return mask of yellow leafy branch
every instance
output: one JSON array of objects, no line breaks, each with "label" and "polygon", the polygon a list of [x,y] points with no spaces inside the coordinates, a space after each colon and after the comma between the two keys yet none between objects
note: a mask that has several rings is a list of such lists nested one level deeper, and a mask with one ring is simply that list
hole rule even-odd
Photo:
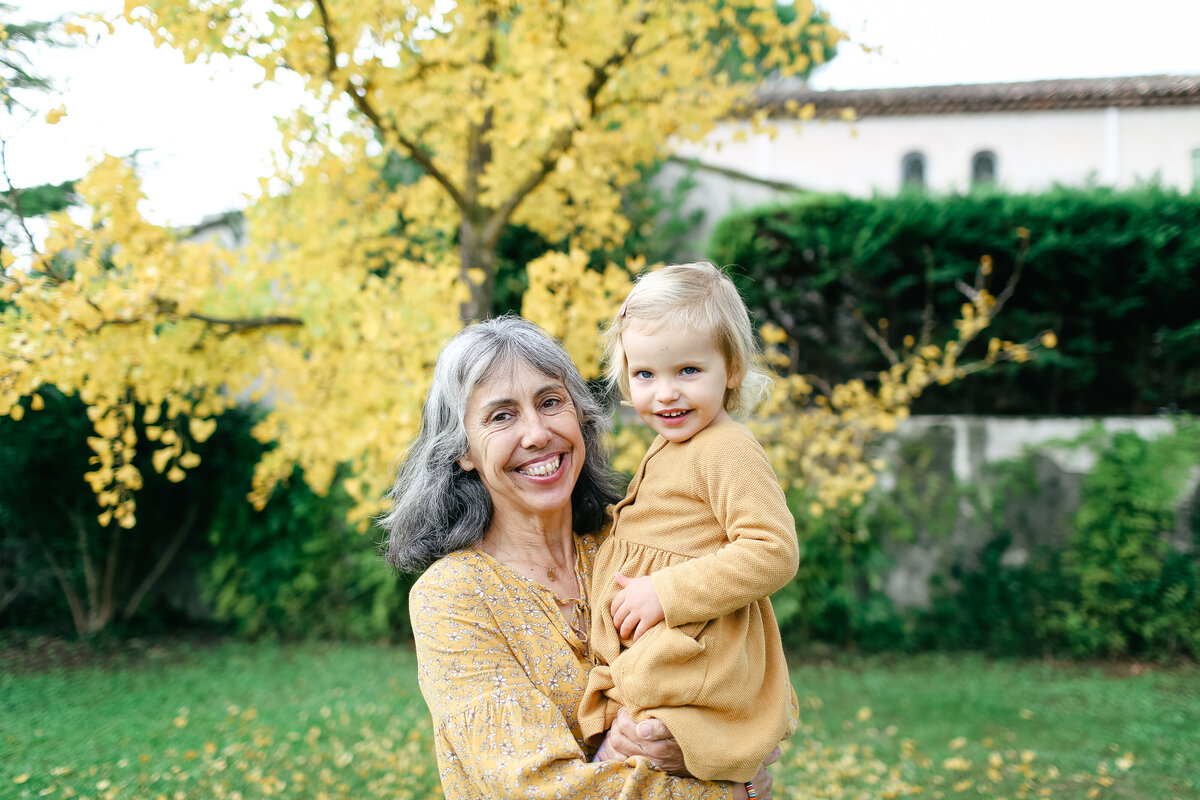
[{"label": "yellow leafy branch", "polygon": [[[760,421],[754,423],[785,485],[804,489],[812,498],[809,511],[816,516],[845,502],[861,503],[883,463],[868,456],[865,448],[882,434],[894,431],[898,421],[907,418],[912,402],[933,384],[946,385],[1005,361],[1026,362],[1038,348],[1052,348],[1058,343],[1052,331],[1044,331],[1026,341],[1017,343],[991,338],[985,355],[967,362],[959,361],[969,343],[986,330],[1017,287],[1028,248],[1028,230],[1018,229],[1020,248],[1013,272],[999,296],[992,296],[987,287],[992,268],[991,257],[982,257],[973,285],[959,284],[967,298],[956,321],[957,338],[939,345],[931,341],[933,309],[927,301],[920,339],[905,335],[900,353],[890,347],[880,330],[870,325],[858,308],[851,307],[854,317],[867,337],[888,360],[890,366],[876,375],[877,386],[871,390],[861,378],[830,387],[812,376],[788,375],[779,380]],[[791,363],[783,348],[790,342],[785,332],[773,326],[764,326],[763,336],[768,345],[768,357],[780,364]]]},{"label": "yellow leafy branch", "polygon": [[[1038,347],[1055,347],[1054,333],[1044,332],[1020,344],[992,338],[985,356],[969,361],[959,360],[966,346],[987,328],[1015,289],[1021,273],[1018,266],[998,298],[986,290],[991,260],[984,258],[956,321],[957,339],[940,344],[932,342],[931,324],[924,322],[920,341],[906,335],[902,352],[890,348],[882,334],[853,309],[867,337],[887,356],[890,367],[876,374],[872,386],[860,378],[832,385],[819,376],[787,374],[777,376],[771,395],[748,423],[764,446],[784,487],[802,490],[810,497],[809,512],[816,517],[846,502],[862,503],[884,462],[869,455],[868,448],[880,435],[894,431],[898,421],[907,417],[913,401],[932,384],[945,385],[1007,360],[1026,361]],[[550,253],[528,265],[529,282],[521,312],[562,340],[585,375],[594,378],[600,371],[596,350],[598,334],[630,287],[640,263],[623,270],[610,264],[604,273],[589,269],[585,252]],[[636,425],[619,427],[613,440],[617,468],[632,472],[649,442],[644,430]],[[794,343],[779,326],[764,325],[761,330],[768,361],[783,368],[792,362],[786,350]],[[1023,261],[1029,233],[1024,231],[1018,265]],[[924,319],[932,320],[933,308],[926,306]]]}]

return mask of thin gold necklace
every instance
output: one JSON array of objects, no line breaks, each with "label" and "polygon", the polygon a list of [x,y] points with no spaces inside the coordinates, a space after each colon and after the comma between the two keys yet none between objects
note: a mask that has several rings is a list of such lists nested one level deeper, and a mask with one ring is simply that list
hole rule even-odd
[{"label": "thin gold necklace", "polygon": [[532,564],[545,570],[547,579],[554,583],[558,583],[558,575],[556,570],[562,568],[557,565],[546,565],[534,560],[517,556],[493,541],[491,544],[498,550],[506,555],[512,560],[521,563],[528,564]]}]

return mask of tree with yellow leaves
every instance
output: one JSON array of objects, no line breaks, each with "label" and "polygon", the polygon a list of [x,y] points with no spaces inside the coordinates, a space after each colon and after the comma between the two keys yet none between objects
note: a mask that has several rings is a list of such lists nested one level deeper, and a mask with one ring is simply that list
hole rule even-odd
[{"label": "tree with yellow leaves", "polygon": [[139,476],[130,456],[140,445],[131,422],[136,408],[145,407],[155,467],[178,480],[195,460],[188,444],[207,435],[213,418],[240,399],[267,399],[271,410],[255,434],[276,444],[257,467],[253,499],[258,503],[299,464],[315,489],[327,487],[339,464],[349,464],[351,494],[361,501],[360,520],[378,510],[388,465],[415,430],[426,375],[438,347],[460,322],[488,313],[494,289],[497,238],[507,225],[521,223],[550,240],[588,249],[619,240],[626,231],[618,190],[637,175],[637,166],[668,152],[670,136],[699,138],[750,94],[753,85],[729,80],[718,62],[733,49],[760,69],[792,75],[812,67],[838,36],[808,4],[786,23],[768,1],[536,4],[308,0],[294,3],[130,1],[124,14],[191,59],[224,54],[254,60],[271,80],[282,69],[301,75],[315,103],[285,123],[277,170],[247,215],[250,243],[238,253],[184,239],[139,217],[136,177],[116,160],[105,160],[78,188],[96,214],[89,225],[52,215],[47,245],[4,276],[6,360],[0,372],[0,412],[17,416],[38,405],[37,387],[49,383],[86,401],[94,428],[95,469],[86,476],[100,499],[102,519],[132,527]]},{"label": "tree with yellow leaves", "polygon": [[386,206],[401,219],[409,242],[457,243],[457,257],[444,253],[468,292],[461,309],[462,319],[478,319],[491,309],[499,236],[511,222],[526,225],[547,240],[589,249],[619,241],[627,232],[617,190],[637,178],[636,167],[669,155],[672,138],[698,139],[752,95],[753,84],[731,80],[721,65],[735,53],[750,72],[762,69],[781,76],[803,73],[822,60],[840,36],[806,0],[796,3],[796,14],[779,15],[772,0],[650,0],[590,0],[570,3],[473,0],[451,4],[422,0],[317,0],[269,5],[241,0],[129,0],[124,14],[191,59],[220,54],[253,59],[271,80],[282,69],[299,74],[322,111],[294,129],[295,143],[326,169],[371,170],[371,163],[393,152],[416,166],[412,181],[393,187]]},{"label": "tree with yellow leaves", "polygon": [[[719,62],[733,48],[757,68],[788,76],[808,69],[839,36],[807,5],[788,23],[765,0],[508,4],[482,0],[452,5],[428,2],[317,0],[266,6],[246,0],[130,0],[124,14],[191,58],[225,54],[255,60],[270,79],[281,69],[302,75],[316,104],[283,123],[278,168],[247,215],[249,243],[235,252],[148,223],[138,212],[140,190],[135,174],[118,159],[104,159],[76,189],[94,213],[89,222],[51,214],[46,244],[21,254],[5,247],[0,293],[0,413],[17,419],[42,404],[38,389],[48,385],[83,399],[95,434],[89,438],[94,468],[84,476],[99,498],[101,522],[131,529],[136,523],[135,493],[143,481],[133,458],[139,448],[153,449],[152,467],[177,482],[198,462],[193,445],[211,435],[217,416],[237,403],[262,400],[267,410],[254,435],[273,446],[257,465],[251,498],[258,506],[297,466],[318,493],[341,473],[363,526],[380,509],[392,462],[416,431],[429,371],[440,345],[467,319],[486,314],[492,304],[498,236],[516,222],[573,249],[550,253],[527,266],[531,284],[522,310],[565,341],[586,372],[595,369],[595,337],[640,264],[610,265],[604,273],[588,269],[586,250],[615,242],[627,232],[618,193],[642,165],[668,152],[673,137],[698,138],[749,98],[753,85],[728,79]],[[874,392],[846,386],[819,436],[838,440],[857,406],[872,407]],[[827,498],[855,497],[862,485],[810,470],[804,459],[794,479],[835,487]],[[797,386],[781,380],[783,410],[798,408]],[[797,462],[783,435],[775,452],[782,468]],[[842,447],[834,461],[862,457]]]}]

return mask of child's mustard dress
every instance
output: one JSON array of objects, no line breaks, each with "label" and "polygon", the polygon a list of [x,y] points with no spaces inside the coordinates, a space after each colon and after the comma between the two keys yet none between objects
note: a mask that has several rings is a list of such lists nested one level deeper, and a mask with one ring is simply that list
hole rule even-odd
[{"label": "child's mustard dress", "polygon": [[[662,720],[679,743],[689,770],[697,778],[748,781],[778,742],[794,730],[798,712],[769,595],[791,581],[799,562],[794,521],[764,450],[744,424],[727,422],[710,426],[684,442],[672,443],[660,436],[652,444],[633,479],[625,498],[614,507],[614,529],[598,553],[592,586],[591,646],[598,665],[591,670],[578,716],[584,739],[595,747],[623,705],[639,721],[651,716]],[[667,618],[634,643],[620,639],[611,616],[611,601],[620,588],[613,577],[617,571],[631,578],[650,574]]]}]

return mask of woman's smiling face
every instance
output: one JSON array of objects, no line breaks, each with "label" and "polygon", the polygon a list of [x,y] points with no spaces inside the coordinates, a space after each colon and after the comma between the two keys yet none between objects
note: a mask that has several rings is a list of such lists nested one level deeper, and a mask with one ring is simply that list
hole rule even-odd
[{"label": "woman's smiling face", "polygon": [[511,524],[519,518],[538,517],[547,519],[565,511],[569,520],[571,496],[584,462],[585,448],[578,416],[570,394],[562,381],[542,374],[522,361],[477,384],[469,397],[465,420],[469,451],[457,461],[462,470],[476,471],[491,497],[494,508],[493,523]]}]

